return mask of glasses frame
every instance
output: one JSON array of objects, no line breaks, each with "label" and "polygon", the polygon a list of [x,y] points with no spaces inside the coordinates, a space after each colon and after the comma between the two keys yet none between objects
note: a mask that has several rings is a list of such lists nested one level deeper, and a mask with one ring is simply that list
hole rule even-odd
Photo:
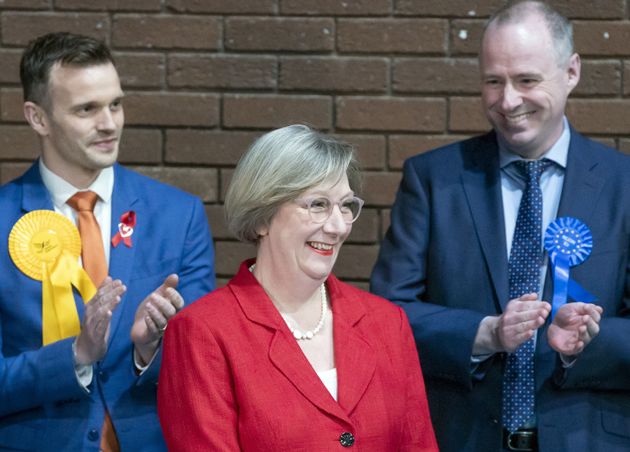
[{"label": "glasses frame", "polygon": [[[325,223],[331,216],[335,205],[338,207],[341,213],[341,203],[350,199],[357,201],[359,206],[357,214],[351,221],[346,221],[344,218],[344,223],[351,224],[355,222],[359,217],[365,202],[365,201],[357,196],[353,196],[345,198],[338,202],[334,202],[329,198],[325,196],[307,196],[309,197],[297,198],[293,201],[299,205],[299,206],[307,210],[310,218],[314,223],[321,224]],[[329,202],[331,206],[325,219],[318,221],[313,217],[314,213],[310,210],[314,200],[325,199]]]}]

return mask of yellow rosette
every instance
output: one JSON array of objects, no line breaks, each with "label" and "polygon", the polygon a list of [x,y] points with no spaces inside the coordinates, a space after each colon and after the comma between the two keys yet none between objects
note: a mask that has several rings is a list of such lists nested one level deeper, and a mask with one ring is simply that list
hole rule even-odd
[{"label": "yellow rosette", "polygon": [[81,253],[81,242],[79,232],[72,222],[62,215],[50,210],[36,210],[25,215],[15,223],[9,235],[8,243],[10,256],[17,267],[29,277],[42,282],[42,328],[43,346],[80,333],[80,323],[74,299],[72,285],[78,290],[85,304],[96,294],[96,289],[89,276],[78,264],[78,258]]}]

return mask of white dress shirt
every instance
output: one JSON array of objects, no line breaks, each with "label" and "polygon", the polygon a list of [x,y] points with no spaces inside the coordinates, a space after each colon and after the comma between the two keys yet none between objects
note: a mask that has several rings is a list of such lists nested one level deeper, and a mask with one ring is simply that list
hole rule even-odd
[{"label": "white dress shirt", "polygon": [[[112,166],[102,170],[96,179],[87,189],[96,193],[98,197],[94,210],[94,214],[100,228],[105,254],[106,261],[109,266],[111,231],[111,215],[112,197],[114,182],[114,172]],[[81,191],[59,176],[54,173],[46,167],[42,159],[39,159],[39,165],[40,173],[44,184],[51,196],[53,203],[55,212],[62,214],[73,222],[76,227],[78,214],[72,207],[67,204],[67,201],[78,192]]]},{"label": "white dress shirt", "polygon": [[[540,159],[545,158],[553,162],[541,175],[540,183],[543,199],[542,238],[544,239],[545,232],[550,223],[556,218],[563,186],[570,140],[570,131],[567,120],[565,117],[563,122],[564,128],[562,134],[556,142]],[[501,185],[508,260],[510,254],[520,203],[526,184],[526,180],[512,163],[519,160],[524,160],[522,157],[507,150],[500,143],[499,147],[501,175]],[[545,250],[545,258],[540,269],[539,299],[541,297],[544,285],[548,259]]]}]

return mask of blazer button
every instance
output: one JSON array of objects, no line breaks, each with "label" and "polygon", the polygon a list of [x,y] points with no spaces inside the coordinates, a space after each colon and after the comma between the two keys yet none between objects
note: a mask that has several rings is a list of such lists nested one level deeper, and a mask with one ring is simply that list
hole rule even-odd
[{"label": "blazer button", "polygon": [[342,446],[345,447],[350,447],[354,444],[355,440],[355,439],[352,433],[348,432],[345,432],[341,434],[339,439]]},{"label": "blazer button", "polygon": [[88,431],[88,439],[91,441],[95,441],[99,438],[99,434],[98,430],[94,429],[92,429]]}]

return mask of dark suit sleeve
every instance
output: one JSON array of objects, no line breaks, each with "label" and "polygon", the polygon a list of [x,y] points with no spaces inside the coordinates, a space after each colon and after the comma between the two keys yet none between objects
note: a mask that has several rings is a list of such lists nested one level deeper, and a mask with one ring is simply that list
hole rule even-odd
[{"label": "dark suit sleeve", "polygon": [[[379,256],[371,277],[371,291],[401,306],[408,316],[419,351],[425,376],[443,378],[471,389],[471,356],[473,343],[479,324],[485,315],[473,310],[448,307],[438,303],[446,300],[428,300],[428,284],[440,284],[441,276],[428,279],[432,269],[429,261],[441,259],[431,249],[432,210],[436,202],[425,177],[421,176],[418,162],[412,159],[405,162],[402,179],[391,214],[391,225],[381,246]],[[457,275],[452,275],[449,284],[457,284]],[[444,245],[444,249],[450,249],[454,252],[466,252],[450,247]],[[453,221],[457,221],[457,212],[453,212]],[[449,203],[448,199],[443,199],[441,203]],[[480,294],[470,294],[471,299]],[[453,242],[463,239],[457,236]]]},{"label": "dark suit sleeve", "polygon": [[[181,262],[178,272],[179,278],[178,291],[182,296],[186,305],[191,303],[215,289],[214,252],[211,234],[206,216],[201,202],[198,198],[194,198],[188,223],[184,248],[181,253]],[[157,354],[149,367],[142,374],[138,380],[137,385],[157,382],[162,356],[161,350],[158,350]]]},{"label": "dark suit sleeve", "polygon": [[437,443],[431,421],[423,377],[411,330],[406,315],[401,311],[401,325],[399,342],[403,349],[404,369],[408,369],[407,376],[407,383],[405,387],[407,394],[406,424],[403,435],[401,451],[438,451]]},{"label": "dark suit sleeve", "polygon": [[240,450],[237,433],[238,429],[237,408],[229,365],[221,349],[204,320],[185,316],[176,316],[170,324],[164,339],[163,361],[158,388],[158,415],[169,451],[196,451],[207,450],[236,451]]}]

